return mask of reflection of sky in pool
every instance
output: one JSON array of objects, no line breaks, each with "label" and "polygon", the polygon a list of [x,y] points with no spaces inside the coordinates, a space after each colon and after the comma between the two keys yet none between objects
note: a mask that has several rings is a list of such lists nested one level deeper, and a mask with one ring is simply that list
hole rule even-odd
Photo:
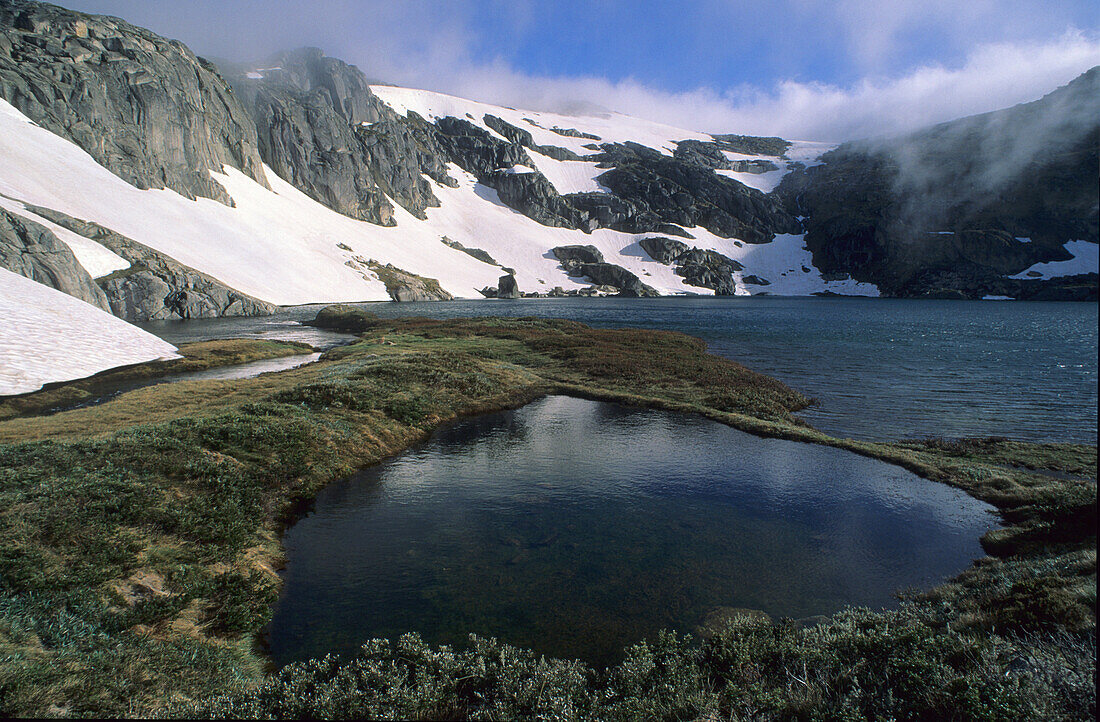
[{"label": "reflection of sky in pool", "polygon": [[690,631],[717,607],[743,607],[794,618],[834,612],[846,605],[890,606],[898,588],[934,585],[982,555],[978,539],[995,521],[985,505],[951,488],[923,480],[898,467],[831,448],[755,437],[701,418],[562,397],[548,397],[519,410],[468,420],[436,434],[430,441],[386,463],[329,486],[318,497],[313,511],[288,530],[284,594],[270,628],[272,653],[279,664],[333,651],[350,651],[366,639],[416,631],[432,642],[462,644],[471,631],[553,655],[582,657],[597,664],[611,662],[619,649],[664,627]]}]

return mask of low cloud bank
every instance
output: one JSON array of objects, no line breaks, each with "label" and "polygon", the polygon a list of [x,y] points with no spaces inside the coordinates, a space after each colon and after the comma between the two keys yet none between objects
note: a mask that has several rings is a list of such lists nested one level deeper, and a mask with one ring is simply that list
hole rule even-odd
[{"label": "low cloud bank", "polygon": [[663,92],[632,80],[612,82],[599,78],[558,78],[532,77],[515,71],[502,63],[477,67],[453,67],[444,74],[427,74],[413,68],[378,68],[375,73],[400,84],[418,86],[497,104],[543,110],[572,111],[579,109],[605,108],[678,126],[712,132],[778,135],[787,138],[838,142],[858,138],[901,133],[935,123],[1035,100],[1100,63],[1100,39],[1075,31],[1049,42],[993,43],[975,48],[960,67],[924,66],[898,77],[865,79],[849,87],[787,80],[769,89],[747,86],[725,92],[704,88],[681,92]]}]

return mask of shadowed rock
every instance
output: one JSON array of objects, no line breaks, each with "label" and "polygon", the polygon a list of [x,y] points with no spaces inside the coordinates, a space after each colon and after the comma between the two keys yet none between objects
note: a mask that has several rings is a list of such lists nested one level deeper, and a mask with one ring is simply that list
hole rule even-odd
[{"label": "shadowed rock", "polygon": [[203,318],[230,316],[260,316],[273,314],[278,307],[237,291],[214,278],[181,263],[168,256],[93,222],[84,221],[50,209],[34,206],[33,212],[107,248],[130,263],[130,267],[96,280],[110,304],[108,309],[116,316],[132,322],[153,320]]},{"label": "shadowed rock", "polygon": [[68,246],[51,231],[38,223],[0,208],[0,267],[31,279],[37,282],[68,294],[106,311],[112,310],[106,296],[80,264]]}]

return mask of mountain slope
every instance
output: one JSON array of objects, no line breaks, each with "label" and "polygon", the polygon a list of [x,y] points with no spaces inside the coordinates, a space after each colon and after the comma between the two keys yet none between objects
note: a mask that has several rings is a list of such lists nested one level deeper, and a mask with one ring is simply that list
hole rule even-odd
[{"label": "mountain slope", "polygon": [[1075,270],[1094,276],[1044,283],[1036,264],[1069,261],[1074,247],[1087,258],[1091,251],[1075,242],[1098,243],[1098,147],[1100,143],[1100,68],[1095,68],[1036,102],[941,124],[903,137],[848,143],[821,156],[819,165],[787,176],[778,190],[792,212],[805,216],[807,243],[819,268],[828,273],[846,273],[879,286],[888,294],[903,296],[946,294],[975,297],[991,294],[1017,297],[1096,298],[1096,264],[1078,264]]},{"label": "mountain slope", "polygon": [[[169,268],[183,267],[217,285],[220,301],[193,305],[199,314],[263,313],[269,304],[499,295],[504,286],[526,293],[788,294],[835,293],[918,295],[947,290],[964,295],[1026,296],[1066,285],[1033,265],[1070,260],[1069,241],[1095,240],[1095,211],[1080,205],[1081,178],[1088,177],[1083,146],[1060,145],[1047,157],[1032,158],[1024,176],[1039,183],[1039,200],[1026,184],[1008,195],[975,191],[993,127],[1014,124],[962,121],[889,143],[829,146],[770,138],[707,134],[615,114],[565,115],[500,107],[426,91],[370,84],[358,69],[311,48],[281,54],[261,64],[223,66],[225,75],[178,43],[115,19],[76,13],[29,0],[11,0],[0,13],[0,190],[8,209],[33,222],[65,221],[53,231],[82,259],[107,258],[121,248],[139,247]],[[172,272],[126,285],[105,278],[89,267],[121,315],[191,314],[168,301],[190,283]],[[913,189],[903,158],[948,171]],[[1042,120],[1077,106],[1040,104],[1023,116]],[[1012,222],[1012,207],[1031,223]],[[1067,222],[1067,208],[1085,220]]]},{"label": "mountain slope", "polygon": [[[76,230],[90,246],[116,235],[225,284],[231,292],[278,304],[411,297],[394,279],[436,279],[445,294],[476,299],[511,271],[523,293],[577,293],[599,282],[608,293],[647,286],[660,293],[809,293],[822,291],[875,293],[873,287],[824,280],[813,270],[794,221],[774,199],[738,179],[774,184],[788,160],[741,153],[737,142],[617,115],[575,117],[517,111],[427,92],[368,85],[359,70],[311,50],[283,54],[273,67],[238,71],[228,83],[182,46],[119,21],[22,1],[5,6],[1,93],[10,104],[0,104],[0,191],[15,208],[36,209],[30,220],[69,218],[65,231]],[[591,244],[603,257],[600,266],[565,268],[554,248]],[[655,233],[689,241],[678,257],[657,261],[641,245]],[[163,114],[179,105],[184,145],[163,153]],[[169,308],[166,298],[117,298],[122,292],[103,282],[115,308]],[[687,140],[720,156],[700,165],[677,144]],[[68,82],[47,102],[39,101],[52,74]],[[132,284],[127,293],[166,293],[159,284]],[[110,89],[105,98],[82,100],[94,83]],[[130,72],[148,53],[158,57],[145,63],[152,78]],[[111,142],[134,139],[128,154],[114,153]],[[101,129],[106,140],[89,138],[87,128]]]}]

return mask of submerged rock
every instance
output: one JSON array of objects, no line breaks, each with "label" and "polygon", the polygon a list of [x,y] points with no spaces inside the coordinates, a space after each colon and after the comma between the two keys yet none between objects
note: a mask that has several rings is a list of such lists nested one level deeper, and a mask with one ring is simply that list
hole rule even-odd
[{"label": "submerged rock", "polygon": [[349,333],[360,333],[373,327],[380,320],[377,315],[348,304],[334,304],[321,309],[313,320],[305,322],[305,325],[309,325],[330,330]]},{"label": "submerged rock", "polygon": [[700,637],[706,639],[714,636],[736,622],[756,622],[762,624],[770,624],[772,620],[771,616],[762,610],[727,606],[718,606],[707,612],[702,622],[695,628]]}]

